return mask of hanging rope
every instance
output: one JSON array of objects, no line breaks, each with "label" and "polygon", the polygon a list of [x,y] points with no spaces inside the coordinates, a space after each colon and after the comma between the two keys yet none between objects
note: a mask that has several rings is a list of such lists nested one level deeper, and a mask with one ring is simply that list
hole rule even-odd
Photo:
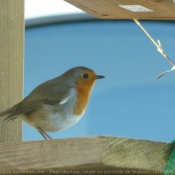
[{"label": "hanging rope", "polygon": [[137,19],[133,19],[135,22],[144,32],[149,38],[157,48],[157,49],[169,62],[173,65],[172,69],[164,72],[159,75],[155,80],[155,81],[164,75],[169,72],[175,71],[175,64],[166,54],[163,49],[159,40],[158,40],[157,44],[155,41],[150,35],[144,28]]}]

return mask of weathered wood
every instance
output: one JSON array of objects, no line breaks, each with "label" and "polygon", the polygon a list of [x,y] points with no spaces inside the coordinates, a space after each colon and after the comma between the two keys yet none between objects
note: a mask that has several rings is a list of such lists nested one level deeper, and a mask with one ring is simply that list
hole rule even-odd
[{"label": "weathered wood", "polygon": [[[156,19],[160,20],[161,19],[165,20],[172,19],[170,20],[175,19],[175,2],[168,0],[148,0],[150,1],[144,0],[64,0],[67,2],[94,16],[98,18],[105,19],[151,19]],[[133,7],[131,8],[137,10],[134,12],[131,11],[120,7],[120,5],[140,5],[154,11],[147,11],[139,12],[139,8],[135,8]]]},{"label": "weathered wood", "polygon": [[[24,51],[23,53],[24,47],[24,0],[0,0],[0,112],[8,108],[21,100],[23,95],[23,59]],[[0,142],[7,142],[22,141],[22,123],[19,119],[12,122],[3,122],[4,118],[0,117]]]},{"label": "weathered wood", "polygon": [[108,137],[101,136],[97,137],[81,138],[64,139],[56,140],[36,141],[30,142],[8,143],[0,144],[0,172],[3,172],[3,170],[23,170],[23,172],[27,172],[27,170],[33,169],[37,171],[41,170],[46,173],[62,172],[66,170],[68,171],[78,170],[83,174],[87,169],[87,172],[92,170],[96,171],[101,171],[112,170],[122,174],[138,174],[139,170],[141,174],[163,174],[163,171],[171,153],[175,145],[171,143],[167,143],[143,140],[138,140],[126,138]]}]

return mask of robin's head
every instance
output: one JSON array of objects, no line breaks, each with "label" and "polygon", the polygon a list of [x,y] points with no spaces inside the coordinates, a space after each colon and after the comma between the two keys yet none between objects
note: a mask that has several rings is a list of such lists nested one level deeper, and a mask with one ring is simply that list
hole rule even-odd
[{"label": "robin's head", "polygon": [[71,69],[64,73],[65,76],[70,78],[72,82],[73,83],[77,86],[85,86],[90,88],[90,90],[93,86],[96,80],[99,79],[104,78],[104,76],[98,75],[92,70],[86,67],[80,66],[79,67],[75,67]]}]

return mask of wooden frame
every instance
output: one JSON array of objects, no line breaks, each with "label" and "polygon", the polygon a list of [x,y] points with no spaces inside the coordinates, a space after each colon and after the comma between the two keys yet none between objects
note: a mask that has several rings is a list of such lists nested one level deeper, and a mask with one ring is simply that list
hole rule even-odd
[{"label": "wooden frame", "polygon": [[[12,106],[16,103],[22,100],[23,94],[23,68],[24,46],[24,0],[0,0],[0,112]],[[13,142],[22,140],[22,123],[19,119],[12,122],[3,122],[4,118],[0,117],[0,142]]]},{"label": "wooden frame", "polygon": [[[98,18],[105,19],[151,19],[149,20],[155,19],[159,20],[161,19],[166,20],[170,20],[175,19],[175,2],[174,2],[170,0],[64,0],[67,2],[94,16]],[[130,10],[126,9],[126,7],[130,9]],[[125,8],[122,7],[124,4]],[[146,8],[147,10],[143,9]]]},{"label": "wooden frame", "polygon": [[146,172],[142,174],[163,174],[163,171],[172,151],[175,146],[173,143],[166,143],[143,140],[140,140],[125,138],[99,136],[99,137],[78,138],[66,139],[52,140],[42,141],[24,142],[12,143],[0,144],[0,170],[30,170],[32,169],[37,171],[42,170],[47,174],[52,171],[60,172],[64,170],[78,170],[84,174],[88,170],[87,172],[91,170],[97,171],[101,171],[114,170],[119,174],[127,174],[126,171],[130,174],[138,174],[139,171]]}]

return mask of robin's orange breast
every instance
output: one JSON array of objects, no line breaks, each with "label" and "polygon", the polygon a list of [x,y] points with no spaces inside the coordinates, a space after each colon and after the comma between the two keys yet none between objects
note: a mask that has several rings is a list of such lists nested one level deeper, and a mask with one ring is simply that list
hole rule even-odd
[{"label": "robin's orange breast", "polygon": [[84,112],[87,106],[89,99],[91,91],[94,85],[94,81],[90,83],[88,82],[89,83],[85,83],[82,85],[78,85],[76,86],[77,92],[77,101],[74,108],[73,113],[77,116],[81,116]]}]

